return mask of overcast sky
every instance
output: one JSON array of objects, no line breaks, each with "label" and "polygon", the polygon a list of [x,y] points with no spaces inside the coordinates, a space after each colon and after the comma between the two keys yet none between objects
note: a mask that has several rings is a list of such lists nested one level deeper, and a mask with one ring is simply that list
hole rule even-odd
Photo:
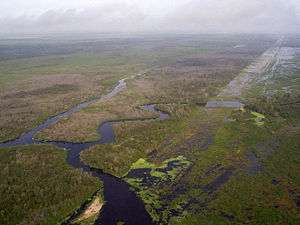
[{"label": "overcast sky", "polygon": [[300,27],[300,0],[0,0],[0,28],[3,33],[35,33],[64,32],[68,33],[75,32],[124,33],[138,33],[159,32],[168,33],[172,32],[181,33],[228,33],[233,32],[237,33],[241,32],[272,33],[299,33]]}]

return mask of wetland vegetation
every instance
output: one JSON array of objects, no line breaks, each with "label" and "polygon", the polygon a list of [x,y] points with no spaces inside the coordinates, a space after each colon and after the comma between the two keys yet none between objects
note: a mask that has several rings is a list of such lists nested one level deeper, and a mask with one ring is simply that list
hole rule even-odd
[{"label": "wetland vegetation", "polygon": [[[257,61],[265,51],[273,48],[279,37],[267,36],[219,35],[192,35],[174,37],[118,39],[111,42],[99,39],[92,42],[65,43],[46,52],[26,51],[21,47],[18,54],[0,55],[0,96],[1,102],[0,141],[8,141],[33,128],[49,117],[53,116],[79,103],[108,93],[119,79],[126,78],[126,88],[110,99],[102,99],[44,129],[35,136],[36,140],[82,143],[99,140],[98,126],[106,121],[124,121],[113,124],[115,143],[96,144],[81,153],[80,158],[84,164],[116,177],[120,183],[125,182],[143,202],[154,223],[175,225],[180,224],[299,224],[300,185],[299,180],[300,161],[299,154],[299,74],[300,44],[288,36],[275,46],[279,52],[268,60],[268,66],[263,68]],[[1,149],[1,199],[0,224],[33,224],[57,224],[67,220],[69,224],[94,224],[105,210],[105,188],[110,188],[81,169],[70,168],[66,162],[67,152],[50,145],[30,145]],[[242,107],[205,107],[208,101],[226,100],[240,101]],[[229,82],[235,79],[239,81],[251,66],[259,64],[260,69],[251,80],[244,82]],[[158,120],[158,113],[146,111],[140,107],[146,104],[152,104],[158,109],[169,114],[169,119]],[[239,95],[234,97],[222,94],[227,87],[234,88],[238,84]],[[2,43],[2,47],[11,50],[8,43]]]},{"label": "wetland vegetation", "polygon": [[66,153],[60,149],[47,145],[42,145],[38,146],[28,145],[29,146],[16,147],[8,149],[0,148],[1,184],[0,189],[1,197],[0,218],[1,224],[56,224],[62,221],[97,190],[102,188],[102,184],[98,180],[87,174],[83,174],[80,170],[75,170],[65,163],[66,157]]}]

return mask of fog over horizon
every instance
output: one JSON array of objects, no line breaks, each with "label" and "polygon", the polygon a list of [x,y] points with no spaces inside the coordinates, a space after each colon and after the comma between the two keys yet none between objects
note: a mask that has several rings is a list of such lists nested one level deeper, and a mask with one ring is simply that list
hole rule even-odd
[{"label": "fog over horizon", "polygon": [[300,27],[300,0],[294,0],[184,0],[89,0],[29,0],[25,1],[21,0],[0,1],[0,25],[1,33],[8,34],[19,34],[34,33],[38,34],[57,33],[83,33],[87,32],[108,33],[113,33],[117,34],[122,33],[299,33]]}]

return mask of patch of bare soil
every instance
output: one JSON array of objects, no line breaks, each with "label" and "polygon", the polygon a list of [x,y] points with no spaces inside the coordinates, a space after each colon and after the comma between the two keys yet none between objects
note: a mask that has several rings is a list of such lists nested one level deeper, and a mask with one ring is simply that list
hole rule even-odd
[{"label": "patch of bare soil", "polygon": [[79,217],[76,221],[76,223],[80,222],[89,218],[99,213],[102,207],[103,207],[103,203],[98,196],[94,200],[86,209]]}]

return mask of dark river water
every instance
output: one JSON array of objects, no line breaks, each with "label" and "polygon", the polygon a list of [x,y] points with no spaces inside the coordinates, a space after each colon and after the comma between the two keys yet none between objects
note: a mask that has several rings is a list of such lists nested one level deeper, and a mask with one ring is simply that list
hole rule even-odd
[{"label": "dark river water", "polygon": [[[55,116],[48,119],[37,127],[19,137],[18,139],[2,143],[0,143],[0,147],[9,147],[32,144],[51,144],[64,149],[67,150],[67,163],[75,168],[81,169],[100,179],[104,185],[104,197],[105,203],[95,224],[114,225],[118,222],[122,221],[126,225],[150,225],[154,224],[150,216],[146,210],[143,202],[130,188],[129,184],[125,182],[121,179],[106,173],[99,169],[91,167],[80,160],[80,153],[85,150],[97,144],[107,144],[115,142],[115,135],[112,124],[129,121],[133,121],[132,119],[119,121],[108,121],[101,124],[98,129],[101,138],[97,141],[82,143],[77,143],[57,141],[39,141],[34,139],[34,136],[39,132],[58,122],[63,118],[68,116],[100,100],[108,100],[123,90],[126,86],[125,79],[119,81],[112,91],[98,99],[95,99],[79,104],[72,108]],[[156,109],[152,104],[142,105],[142,109],[149,111],[158,113],[160,117],[156,120],[164,120],[169,118],[168,114]],[[138,121],[139,119],[134,120]]]}]

